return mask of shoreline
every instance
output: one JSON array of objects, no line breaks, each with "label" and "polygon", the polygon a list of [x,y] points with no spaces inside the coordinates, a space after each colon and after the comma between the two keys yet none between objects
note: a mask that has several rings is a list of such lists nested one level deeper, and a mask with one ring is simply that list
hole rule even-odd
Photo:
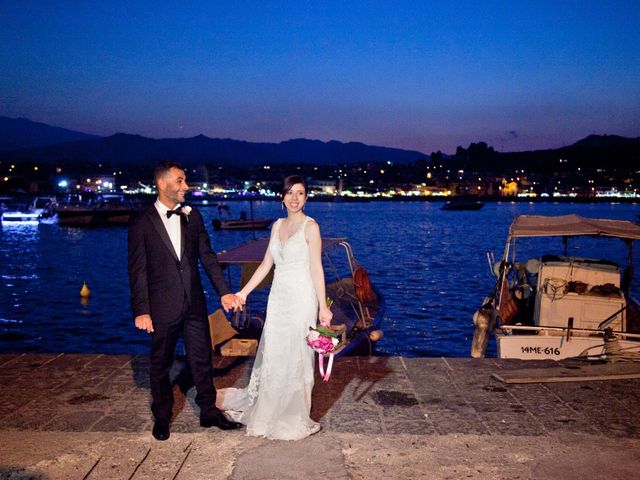
[{"label": "shoreline", "polygon": [[[618,198],[614,199],[606,198],[582,197],[566,198],[562,197],[554,198],[539,198],[517,197],[509,198],[490,196],[461,196],[439,197],[414,196],[398,197],[378,197],[374,198],[362,197],[323,197],[317,196],[309,197],[308,202],[353,203],[390,202],[409,202],[442,203],[454,200],[460,200],[479,201],[487,203],[546,203],[550,204],[559,203],[596,204],[615,204],[619,203],[632,204],[640,203],[640,198]],[[255,197],[249,198],[241,196],[227,197],[218,197],[207,199],[207,201],[214,202],[263,201],[280,202],[279,199],[272,197]],[[216,207],[216,203],[205,204],[193,198],[185,202],[200,207]]]}]

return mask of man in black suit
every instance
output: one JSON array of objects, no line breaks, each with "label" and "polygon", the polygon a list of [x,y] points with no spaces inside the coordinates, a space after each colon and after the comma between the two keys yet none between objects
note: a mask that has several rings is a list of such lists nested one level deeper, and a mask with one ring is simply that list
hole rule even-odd
[{"label": "man in black suit", "polygon": [[128,246],[128,262],[132,304],[136,327],[151,333],[150,382],[152,398],[152,412],[155,418],[153,434],[157,440],[166,440],[169,436],[169,424],[174,400],[169,376],[178,337],[182,333],[188,361],[197,391],[195,400],[200,408],[200,424],[204,427],[216,426],[224,430],[239,428],[240,424],[229,420],[215,405],[216,391],[213,382],[212,353],[206,302],[198,266],[199,259],[220,297],[224,310],[241,308],[242,301],[230,291],[216,257],[199,211],[183,205],[188,186],[184,169],[176,162],[163,162],[155,168],[154,177],[158,192],[157,201],[133,219],[129,227]]}]

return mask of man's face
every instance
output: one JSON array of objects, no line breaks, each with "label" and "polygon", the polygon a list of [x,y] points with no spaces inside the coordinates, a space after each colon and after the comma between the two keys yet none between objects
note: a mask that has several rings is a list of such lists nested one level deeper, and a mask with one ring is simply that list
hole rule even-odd
[{"label": "man's face", "polygon": [[185,194],[188,190],[188,186],[186,182],[186,176],[184,171],[173,166],[166,174],[158,179],[158,190],[161,201],[166,204],[173,204],[168,206],[174,206],[185,201]]}]

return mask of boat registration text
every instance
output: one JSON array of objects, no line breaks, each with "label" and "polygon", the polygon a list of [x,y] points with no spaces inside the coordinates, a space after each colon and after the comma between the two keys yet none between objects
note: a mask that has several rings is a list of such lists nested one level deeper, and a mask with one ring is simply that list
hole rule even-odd
[{"label": "boat registration text", "polygon": [[528,346],[521,346],[521,353],[526,354],[533,354],[553,356],[560,356],[561,352],[560,348],[556,347]]}]

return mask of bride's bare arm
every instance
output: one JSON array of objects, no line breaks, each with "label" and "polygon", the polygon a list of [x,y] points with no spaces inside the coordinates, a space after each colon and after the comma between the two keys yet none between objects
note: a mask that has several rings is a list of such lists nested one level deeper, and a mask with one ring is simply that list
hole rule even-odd
[{"label": "bride's bare arm", "polygon": [[317,297],[319,305],[319,319],[321,324],[329,324],[332,318],[332,314],[326,303],[325,279],[322,264],[322,243],[319,226],[315,221],[309,221],[306,226],[305,231],[305,235],[309,246],[310,262],[310,269],[311,277]]},{"label": "bride's bare arm", "polygon": [[[269,273],[274,263],[273,258],[268,247],[261,263],[245,286],[237,293],[242,299],[244,301],[246,301],[247,296],[256,288]],[[275,228],[275,223],[272,229],[272,235],[274,234]]]}]

